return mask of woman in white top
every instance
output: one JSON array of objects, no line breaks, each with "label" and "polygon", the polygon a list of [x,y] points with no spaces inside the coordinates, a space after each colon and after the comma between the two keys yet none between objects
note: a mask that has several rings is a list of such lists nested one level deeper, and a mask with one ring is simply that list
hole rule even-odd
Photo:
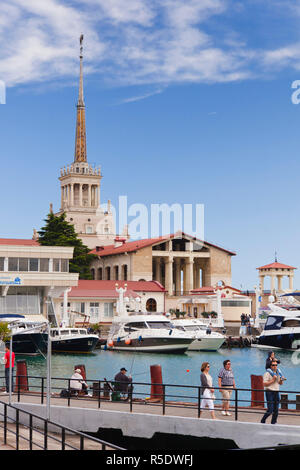
[{"label": "woman in white top", "polygon": [[200,408],[201,410],[205,408],[206,406],[210,409],[212,419],[217,419],[215,418],[214,409],[214,403],[213,401],[215,397],[214,394],[214,390],[212,387],[212,378],[209,373],[210,368],[210,364],[208,362],[204,362],[201,367],[201,372],[202,372],[200,376],[201,382],[201,387],[205,387],[202,395],[202,399],[200,404]]}]

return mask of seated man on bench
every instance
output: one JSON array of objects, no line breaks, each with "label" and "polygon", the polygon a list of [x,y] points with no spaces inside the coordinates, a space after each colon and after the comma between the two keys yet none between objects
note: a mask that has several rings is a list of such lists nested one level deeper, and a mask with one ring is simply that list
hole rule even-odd
[{"label": "seated man on bench", "polygon": [[86,382],[84,380],[81,374],[81,370],[76,368],[70,380],[70,388],[71,394],[77,396],[80,394],[88,395],[88,386]]},{"label": "seated man on bench", "polygon": [[129,399],[132,394],[133,387],[131,383],[132,382],[132,378],[133,377],[125,375],[127,371],[125,367],[121,368],[119,373],[114,377],[114,391],[119,392],[124,396],[127,395],[127,399]]}]

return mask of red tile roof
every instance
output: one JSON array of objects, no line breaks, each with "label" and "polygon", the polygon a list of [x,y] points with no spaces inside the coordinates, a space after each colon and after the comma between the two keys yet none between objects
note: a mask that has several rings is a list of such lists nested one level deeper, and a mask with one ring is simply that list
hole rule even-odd
[{"label": "red tile roof", "polygon": [[[121,245],[109,245],[93,249],[90,253],[95,254],[100,257],[111,255],[115,255],[128,252],[133,252],[149,246],[175,238],[179,235],[176,234],[169,234],[171,235],[160,236],[160,237],[126,242]],[[190,237],[192,239],[221,250],[226,252],[233,256],[237,253],[228,250],[221,247],[205,241],[200,240],[187,234],[182,233],[182,236]]]},{"label": "red tile roof", "polygon": [[294,267],[280,263],[276,262],[273,262],[273,263],[263,266],[256,268],[257,269],[291,269],[296,269],[298,268]]},{"label": "red tile roof", "polygon": [[38,241],[30,239],[16,239],[0,238],[0,245],[4,245],[21,246],[40,246],[40,244],[38,242]]},{"label": "red tile roof", "polygon": [[127,284],[127,290],[124,296],[132,296],[136,297],[138,292],[165,292],[164,288],[159,282],[155,281],[117,281],[113,280],[109,281],[103,280],[78,280],[78,286],[72,288],[68,295],[70,298],[75,297],[89,298],[92,297],[118,298],[119,295],[116,291],[116,283],[118,283],[118,287],[124,287],[125,284]]}]

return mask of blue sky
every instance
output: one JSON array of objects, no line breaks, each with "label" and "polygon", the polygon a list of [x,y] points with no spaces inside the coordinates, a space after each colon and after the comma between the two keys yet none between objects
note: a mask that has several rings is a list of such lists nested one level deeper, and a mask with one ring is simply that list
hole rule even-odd
[{"label": "blue sky", "polygon": [[[0,77],[6,84],[6,105],[0,105],[2,237],[31,238],[33,228],[40,228],[52,202],[56,211],[60,206],[59,177],[60,168],[73,161],[75,133],[76,104],[78,89],[78,37],[84,32],[84,58],[88,161],[102,167],[101,201],[117,204],[119,195],[127,195],[129,204],[142,203],[148,207],[155,203],[205,204],[205,239],[235,251],[238,255],[232,259],[233,286],[251,289],[257,282],[256,267],[273,262],[275,249],[279,261],[300,268],[299,233],[299,152],[300,106],[292,103],[292,82],[300,78],[300,1],[260,0],[245,1],[217,0],[152,0],[63,0],[2,0],[0,7],[0,35],[2,47]],[[296,272],[296,287],[300,288],[300,273]]]}]

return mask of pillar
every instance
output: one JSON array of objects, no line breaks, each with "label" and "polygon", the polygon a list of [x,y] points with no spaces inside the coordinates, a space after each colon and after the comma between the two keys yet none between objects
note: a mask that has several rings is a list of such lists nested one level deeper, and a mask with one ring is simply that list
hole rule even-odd
[{"label": "pillar", "polygon": [[88,188],[88,207],[91,207],[92,203],[91,205],[91,186],[89,183]]},{"label": "pillar", "polygon": [[155,266],[155,280],[159,282],[160,284],[161,282],[161,271],[160,258],[154,258]]},{"label": "pillar", "polygon": [[83,203],[82,193],[83,191],[83,185],[81,184],[79,184],[79,206],[82,207]]},{"label": "pillar", "polygon": [[277,277],[277,281],[278,291],[281,292],[282,290],[282,276],[278,275]]},{"label": "pillar", "polygon": [[189,260],[185,260],[185,262],[186,270],[185,268],[186,284],[185,282],[186,287],[185,287],[187,292],[191,292],[189,291],[193,289],[193,260],[191,259],[187,259]]},{"label": "pillar", "polygon": [[259,282],[260,285],[259,286],[262,294],[264,290],[264,277],[265,277],[264,275],[260,275],[259,278],[260,281]]},{"label": "pillar", "polygon": [[176,295],[181,295],[181,259],[179,258],[175,258],[175,289]]},{"label": "pillar", "polygon": [[293,275],[289,275],[289,289],[292,290],[293,290]]},{"label": "pillar", "polygon": [[173,295],[173,260],[172,258],[168,258],[165,262],[165,289],[167,290],[169,295]]},{"label": "pillar", "polygon": [[275,289],[275,275],[273,274],[271,274],[271,294],[273,294]]},{"label": "pillar", "polygon": [[73,206],[74,204],[74,186],[73,182],[70,186],[70,205]]}]

